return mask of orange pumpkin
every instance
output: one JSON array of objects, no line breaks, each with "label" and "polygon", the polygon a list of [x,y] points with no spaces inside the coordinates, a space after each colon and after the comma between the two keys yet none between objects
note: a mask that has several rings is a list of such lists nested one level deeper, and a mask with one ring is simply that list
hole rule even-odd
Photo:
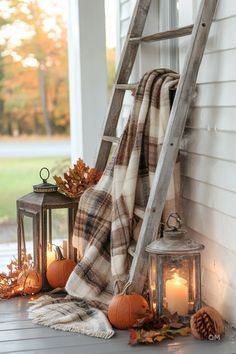
[{"label": "orange pumpkin", "polygon": [[115,295],[112,300],[108,308],[108,318],[113,326],[119,329],[126,329],[131,327],[139,318],[143,318],[149,309],[149,306],[145,298],[141,295],[135,293],[127,294],[127,291],[131,284],[128,283],[121,294]]},{"label": "orange pumpkin", "polygon": [[21,271],[17,279],[18,288],[18,292],[24,294],[32,295],[37,293],[41,291],[42,285],[42,277],[34,268],[31,268]]},{"label": "orange pumpkin", "polygon": [[68,279],[76,264],[73,260],[67,259],[64,258],[61,251],[59,247],[57,246],[55,250],[56,254],[56,260],[55,260],[48,266],[46,275],[49,285],[53,288],[64,288]]}]

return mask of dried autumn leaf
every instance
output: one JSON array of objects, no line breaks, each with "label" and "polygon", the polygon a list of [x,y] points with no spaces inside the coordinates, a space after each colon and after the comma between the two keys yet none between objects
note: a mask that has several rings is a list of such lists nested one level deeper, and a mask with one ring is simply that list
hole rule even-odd
[{"label": "dried autumn leaf", "polygon": [[132,329],[129,330],[130,336],[129,344],[134,345],[139,343],[146,344],[150,344],[156,342],[158,343],[165,339],[173,339],[176,335],[187,336],[190,332],[190,327],[184,327],[183,323],[179,322],[179,317],[177,313],[173,314],[173,315],[166,311],[163,316],[158,316],[151,313],[147,313],[144,318],[138,319],[134,325]]},{"label": "dried autumn leaf", "polygon": [[97,183],[101,177],[101,173],[94,168],[90,168],[84,163],[82,159],[80,159],[75,163],[73,168],[69,168],[69,169],[64,175],[64,180],[58,176],[53,176],[54,179],[58,187],[59,192],[64,194],[71,198],[79,198],[84,191],[89,187]]},{"label": "dried autumn leaf", "polygon": [[165,339],[166,339],[166,335],[158,335],[154,337],[154,341],[159,343]]},{"label": "dried autumn leaf", "polygon": [[129,329],[128,331],[130,335],[129,340],[129,344],[132,345],[136,345],[138,342],[138,331],[137,331],[133,329]]},{"label": "dried autumn leaf", "polygon": [[179,328],[178,334],[182,336],[186,336],[190,334],[191,330],[189,327],[184,327],[180,329]]},{"label": "dried autumn leaf", "polygon": [[184,326],[182,325],[184,324],[177,322],[174,321],[170,323],[170,327],[173,328],[178,329]]},{"label": "dried autumn leaf", "polygon": [[146,323],[148,323],[153,322],[154,318],[154,314],[150,311],[147,311],[144,317],[140,318],[137,319],[133,326],[134,327],[141,327]]},{"label": "dried autumn leaf", "polygon": [[148,337],[148,336],[144,338],[142,338],[139,342],[139,343],[148,344],[152,344],[154,341],[152,337]]},{"label": "dried autumn leaf", "polygon": [[32,261],[32,257],[30,254],[26,255],[26,254],[23,250],[22,255],[22,260],[23,264],[22,268],[19,268],[18,263],[18,261],[14,258],[7,267],[10,270],[8,274],[4,273],[5,272],[0,273],[0,299],[8,299],[12,297],[20,294],[19,289],[17,282],[17,280],[18,276],[22,269],[26,269],[32,267],[33,263]]}]

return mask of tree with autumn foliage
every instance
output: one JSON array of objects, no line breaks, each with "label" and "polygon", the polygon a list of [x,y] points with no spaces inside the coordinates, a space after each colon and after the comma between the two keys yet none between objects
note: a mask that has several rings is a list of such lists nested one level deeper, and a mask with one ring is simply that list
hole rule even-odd
[{"label": "tree with autumn foliage", "polygon": [[[1,86],[0,99],[5,103],[2,112],[0,109],[0,119],[2,123],[0,125],[1,133],[15,134],[30,133],[40,134],[65,133],[69,132],[68,78],[67,59],[67,42],[66,25],[62,13],[56,11],[52,16],[46,7],[42,7],[40,1],[36,0],[7,0],[4,12],[0,15],[9,23],[1,25],[0,32],[5,34],[19,28],[19,32],[22,33],[21,39],[18,33],[18,40],[12,40],[14,34],[5,40],[2,46],[2,59],[4,71],[4,79],[1,80],[1,72],[0,75]],[[8,124],[4,124],[7,120]]]}]

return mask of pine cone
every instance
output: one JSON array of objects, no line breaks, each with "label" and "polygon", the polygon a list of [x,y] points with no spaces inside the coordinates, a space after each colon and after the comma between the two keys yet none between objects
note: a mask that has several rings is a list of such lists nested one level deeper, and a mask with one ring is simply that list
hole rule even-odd
[{"label": "pine cone", "polygon": [[199,339],[206,339],[217,338],[214,336],[220,336],[224,334],[224,323],[220,315],[214,308],[205,306],[198,311],[191,318],[191,319],[190,323],[193,336]]}]

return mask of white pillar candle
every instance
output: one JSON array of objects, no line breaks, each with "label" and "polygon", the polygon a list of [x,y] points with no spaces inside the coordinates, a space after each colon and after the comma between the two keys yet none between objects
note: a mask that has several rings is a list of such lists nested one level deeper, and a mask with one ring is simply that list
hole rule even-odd
[{"label": "white pillar candle", "polygon": [[177,312],[180,315],[186,315],[188,312],[188,289],[186,280],[180,277],[176,274],[173,275],[175,276],[171,279],[166,281],[166,298],[168,309],[171,313]]}]

